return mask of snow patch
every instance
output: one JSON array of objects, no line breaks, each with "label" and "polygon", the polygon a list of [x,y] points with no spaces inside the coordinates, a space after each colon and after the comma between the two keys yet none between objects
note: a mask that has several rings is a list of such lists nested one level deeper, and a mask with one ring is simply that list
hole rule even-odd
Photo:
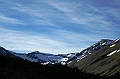
[{"label": "snow patch", "polygon": [[120,40],[120,38],[119,38],[112,43],[114,43]]},{"label": "snow patch", "polygon": [[65,62],[61,62],[62,66],[63,65],[67,64]]},{"label": "snow patch", "polygon": [[114,44],[110,46],[111,48],[115,46],[117,44]]},{"label": "snow patch", "polygon": [[108,56],[110,56],[117,52],[117,50],[114,50],[114,51],[107,55]]},{"label": "snow patch", "polygon": [[116,51],[119,52],[120,52],[120,48],[119,50]]},{"label": "snow patch", "polygon": [[72,61],[71,61],[66,64],[68,64],[72,63]]},{"label": "snow patch", "polygon": [[105,45],[107,43],[102,43],[102,45]]},{"label": "snow patch", "polygon": [[77,58],[77,62],[78,62],[87,56],[88,55],[83,54],[85,55],[80,56]]},{"label": "snow patch", "polygon": [[65,62],[69,59],[67,58],[63,58],[60,60],[58,61],[64,61]]},{"label": "snow patch", "polygon": [[48,62],[44,62],[46,63],[42,63],[40,64],[46,65],[50,63]]}]

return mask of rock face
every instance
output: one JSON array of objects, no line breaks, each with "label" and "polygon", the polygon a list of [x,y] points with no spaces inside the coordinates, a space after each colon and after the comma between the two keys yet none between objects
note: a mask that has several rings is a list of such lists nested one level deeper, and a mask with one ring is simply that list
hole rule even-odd
[{"label": "rock face", "polygon": [[91,54],[81,60],[80,61],[73,64],[72,65],[72,66],[76,66],[77,67],[84,72],[95,74],[100,74],[102,76],[110,76],[114,75],[114,74],[119,72],[120,74],[120,39],[118,39],[111,44],[103,47],[97,51],[95,51]]}]

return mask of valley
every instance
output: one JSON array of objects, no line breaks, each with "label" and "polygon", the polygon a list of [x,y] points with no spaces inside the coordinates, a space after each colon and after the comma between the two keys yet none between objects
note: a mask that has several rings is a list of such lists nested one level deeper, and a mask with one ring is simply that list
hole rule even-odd
[{"label": "valley", "polygon": [[72,78],[77,79],[81,78],[84,79],[92,78],[101,79],[111,79],[115,78],[116,79],[120,77],[119,72],[120,74],[120,39],[115,40],[103,39],[96,43],[80,52],[76,53],[61,54],[55,55],[47,53],[42,53],[38,51],[33,51],[35,52],[20,54],[22,53],[16,53],[12,51],[6,49],[2,47],[0,47],[0,64],[1,68],[0,73],[0,78],[5,79],[17,79],[15,78],[22,79],[31,79],[35,78],[40,79],[74,79]]}]

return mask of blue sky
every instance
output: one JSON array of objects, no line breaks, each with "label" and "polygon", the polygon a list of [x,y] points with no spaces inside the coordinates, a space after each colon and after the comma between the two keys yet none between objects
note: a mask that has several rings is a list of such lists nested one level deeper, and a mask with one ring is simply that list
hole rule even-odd
[{"label": "blue sky", "polygon": [[10,50],[21,53],[25,53],[33,51],[41,51],[39,52],[58,54],[64,53],[79,52],[85,48],[86,48],[103,38],[108,39],[112,39],[114,40],[120,37],[120,0],[0,0],[0,45]]}]

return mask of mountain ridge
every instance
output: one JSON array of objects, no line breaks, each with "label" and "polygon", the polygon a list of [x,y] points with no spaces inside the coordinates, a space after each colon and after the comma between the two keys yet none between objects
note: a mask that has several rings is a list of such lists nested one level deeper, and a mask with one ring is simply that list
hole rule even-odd
[{"label": "mountain ridge", "polygon": [[80,61],[73,64],[72,66],[78,67],[78,68],[84,72],[95,74],[100,74],[102,76],[111,76],[118,72],[119,74],[120,72],[120,39],[115,40],[112,44],[106,46],[95,52],[94,52],[86,57]]},{"label": "mountain ridge", "polygon": [[56,55],[47,53],[43,53],[38,51],[34,51],[26,54],[25,52],[25,54],[17,53],[4,49],[5,51],[10,52],[11,56],[13,53],[13,56],[23,58],[21,59],[25,59],[32,62],[38,62],[44,65],[48,65],[59,64],[66,65],[70,65],[76,62],[77,60],[77,62],[83,58],[90,54],[94,51],[96,51],[103,47],[104,46],[111,44],[111,43],[115,41],[113,40],[105,39],[101,39],[101,40],[89,47],[80,52],[76,53],[61,54]]}]

